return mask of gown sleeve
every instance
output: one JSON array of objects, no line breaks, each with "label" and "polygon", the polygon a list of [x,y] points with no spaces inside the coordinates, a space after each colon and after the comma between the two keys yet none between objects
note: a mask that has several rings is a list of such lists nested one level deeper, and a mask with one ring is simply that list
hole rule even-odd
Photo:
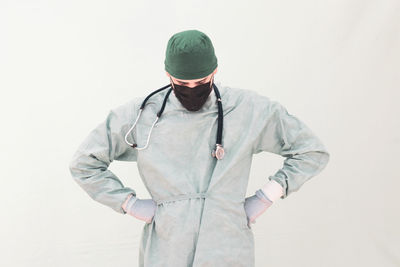
[{"label": "gown sleeve", "polygon": [[[120,179],[108,168],[112,160],[137,162],[137,150],[129,146],[125,141],[125,135],[133,124],[136,117],[136,108],[135,101],[132,100],[109,111],[105,120],[99,124],[87,135],[74,154],[69,164],[69,169],[73,178],[78,184],[92,199],[109,207],[122,214],[126,214],[125,210],[122,209],[122,205],[128,196],[132,194],[136,196],[135,190],[124,186]],[[133,131],[126,137],[130,143],[135,143]]]},{"label": "gown sleeve", "polygon": [[310,129],[307,125],[295,116],[289,113],[283,105],[276,101],[272,101],[267,97],[257,94],[253,102],[255,107],[258,108],[257,115],[258,127],[252,153],[255,154],[265,151],[280,155],[284,157],[283,167],[278,170],[275,174],[268,177],[269,180],[274,180],[280,184],[283,188],[283,195],[279,198],[284,199],[293,192],[298,191],[301,186],[308,180],[322,171],[328,163],[330,155],[322,142]]}]

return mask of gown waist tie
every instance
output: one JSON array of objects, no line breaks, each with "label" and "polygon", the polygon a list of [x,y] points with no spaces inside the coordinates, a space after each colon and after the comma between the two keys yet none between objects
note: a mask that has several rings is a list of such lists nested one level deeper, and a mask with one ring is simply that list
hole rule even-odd
[{"label": "gown waist tie", "polygon": [[167,202],[171,202],[173,201],[189,199],[196,198],[207,198],[211,196],[206,192],[201,192],[203,193],[193,193],[176,195],[160,199],[156,200],[155,200],[158,206],[159,205]]}]

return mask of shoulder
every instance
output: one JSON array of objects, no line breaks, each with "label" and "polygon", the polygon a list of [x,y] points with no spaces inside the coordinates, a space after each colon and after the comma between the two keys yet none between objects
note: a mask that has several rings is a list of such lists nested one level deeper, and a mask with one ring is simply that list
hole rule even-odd
[{"label": "shoulder", "polygon": [[225,92],[225,98],[227,98],[231,104],[237,107],[243,105],[253,109],[256,112],[268,112],[268,113],[276,111],[283,108],[280,102],[279,102],[254,90],[247,89],[227,86],[225,86],[226,91]]},{"label": "shoulder", "polygon": [[221,90],[221,96],[223,104],[224,105],[228,107],[234,108],[239,108],[242,106],[247,106],[251,104],[253,96],[255,93],[254,91],[237,87],[223,85]]},{"label": "shoulder", "polygon": [[119,121],[124,122],[132,121],[133,118],[135,118],[139,111],[141,103],[142,103],[145,98],[144,96],[140,96],[138,97],[134,97],[113,107],[110,111],[110,115],[111,114],[116,117]]}]

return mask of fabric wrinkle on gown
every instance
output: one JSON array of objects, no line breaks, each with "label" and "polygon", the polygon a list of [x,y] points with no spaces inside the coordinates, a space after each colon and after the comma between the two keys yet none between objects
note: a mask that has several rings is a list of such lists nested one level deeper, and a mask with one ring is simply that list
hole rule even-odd
[{"label": "fabric wrinkle on gown", "polygon": [[[124,215],[121,205],[130,193],[136,193],[134,189],[124,187],[120,179],[107,168],[113,160],[136,161],[141,179],[152,198],[157,202],[157,208],[151,223],[145,223],[142,230],[139,252],[139,267],[163,266],[168,267],[186,267],[225,266],[252,267],[255,263],[253,230],[248,227],[244,204],[253,154],[264,151],[282,155],[284,159],[283,166],[273,175],[265,174],[265,178],[276,180],[284,189],[283,199],[300,188],[308,180],[319,173],[326,165],[329,159],[329,154],[321,141],[302,121],[290,114],[280,103],[250,90],[229,87],[215,81],[221,95],[224,118],[222,140],[225,151],[224,159],[218,160],[211,155],[216,139],[218,110],[214,90],[209,96],[206,102],[199,111],[193,112],[186,110],[172,92],[169,97],[163,113],[153,130],[147,149],[139,151],[126,144],[124,140],[125,134],[134,123],[139,107],[145,97],[137,97],[111,111],[104,122],[98,125],[88,136],[75,154],[70,164],[71,173],[80,186],[95,200]],[[129,136],[129,140],[134,140],[141,148],[146,142],[148,133],[168,89],[149,98],[135,129]]]}]

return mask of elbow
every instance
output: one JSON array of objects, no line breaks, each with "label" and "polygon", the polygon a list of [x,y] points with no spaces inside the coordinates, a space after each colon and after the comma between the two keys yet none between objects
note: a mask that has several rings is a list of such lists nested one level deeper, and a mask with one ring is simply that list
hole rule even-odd
[{"label": "elbow", "polygon": [[324,148],[322,149],[316,149],[312,151],[310,151],[306,153],[307,155],[304,159],[313,166],[314,171],[312,171],[316,174],[320,173],[327,165],[329,163],[330,157],[330,153]]},{"label": "elbow", "polygon": [[68,168],[72,176],[74,173],[74,171],[76,167],[75,161],[73,160],[72,159],[69,163]]},{"label": "elbow", "polygon": [[75,156],[69,163],[68,168],[71,175],[73,179],[74,180],[79,183],[80,182],[80,178],[82,175],[82,170],[83,169],[79,168],[79,162]]},{"label": "elbow", "polygon": [[327,149],[325,145],[320,141],[317,144],[317,145],[314,150],[317,154],[315,158],[316,162],[319,166],[318,169],[321,170],[325,168],[329,162],[330,160],[330,154]]},{"label": "elbow", "polygon": [[328,151],[324,150],[322,151],[320,151],[320,158],[319,160],[320,164],[320,168],[321,170],[325,168],[327,165],[330,159],[330,153]]},{"label": "elbow", "polygon": [[71,160],[69,163],[68,168],[71,175],[74,180],[76,180],[77,167],[76,162],[75,160]]}]

